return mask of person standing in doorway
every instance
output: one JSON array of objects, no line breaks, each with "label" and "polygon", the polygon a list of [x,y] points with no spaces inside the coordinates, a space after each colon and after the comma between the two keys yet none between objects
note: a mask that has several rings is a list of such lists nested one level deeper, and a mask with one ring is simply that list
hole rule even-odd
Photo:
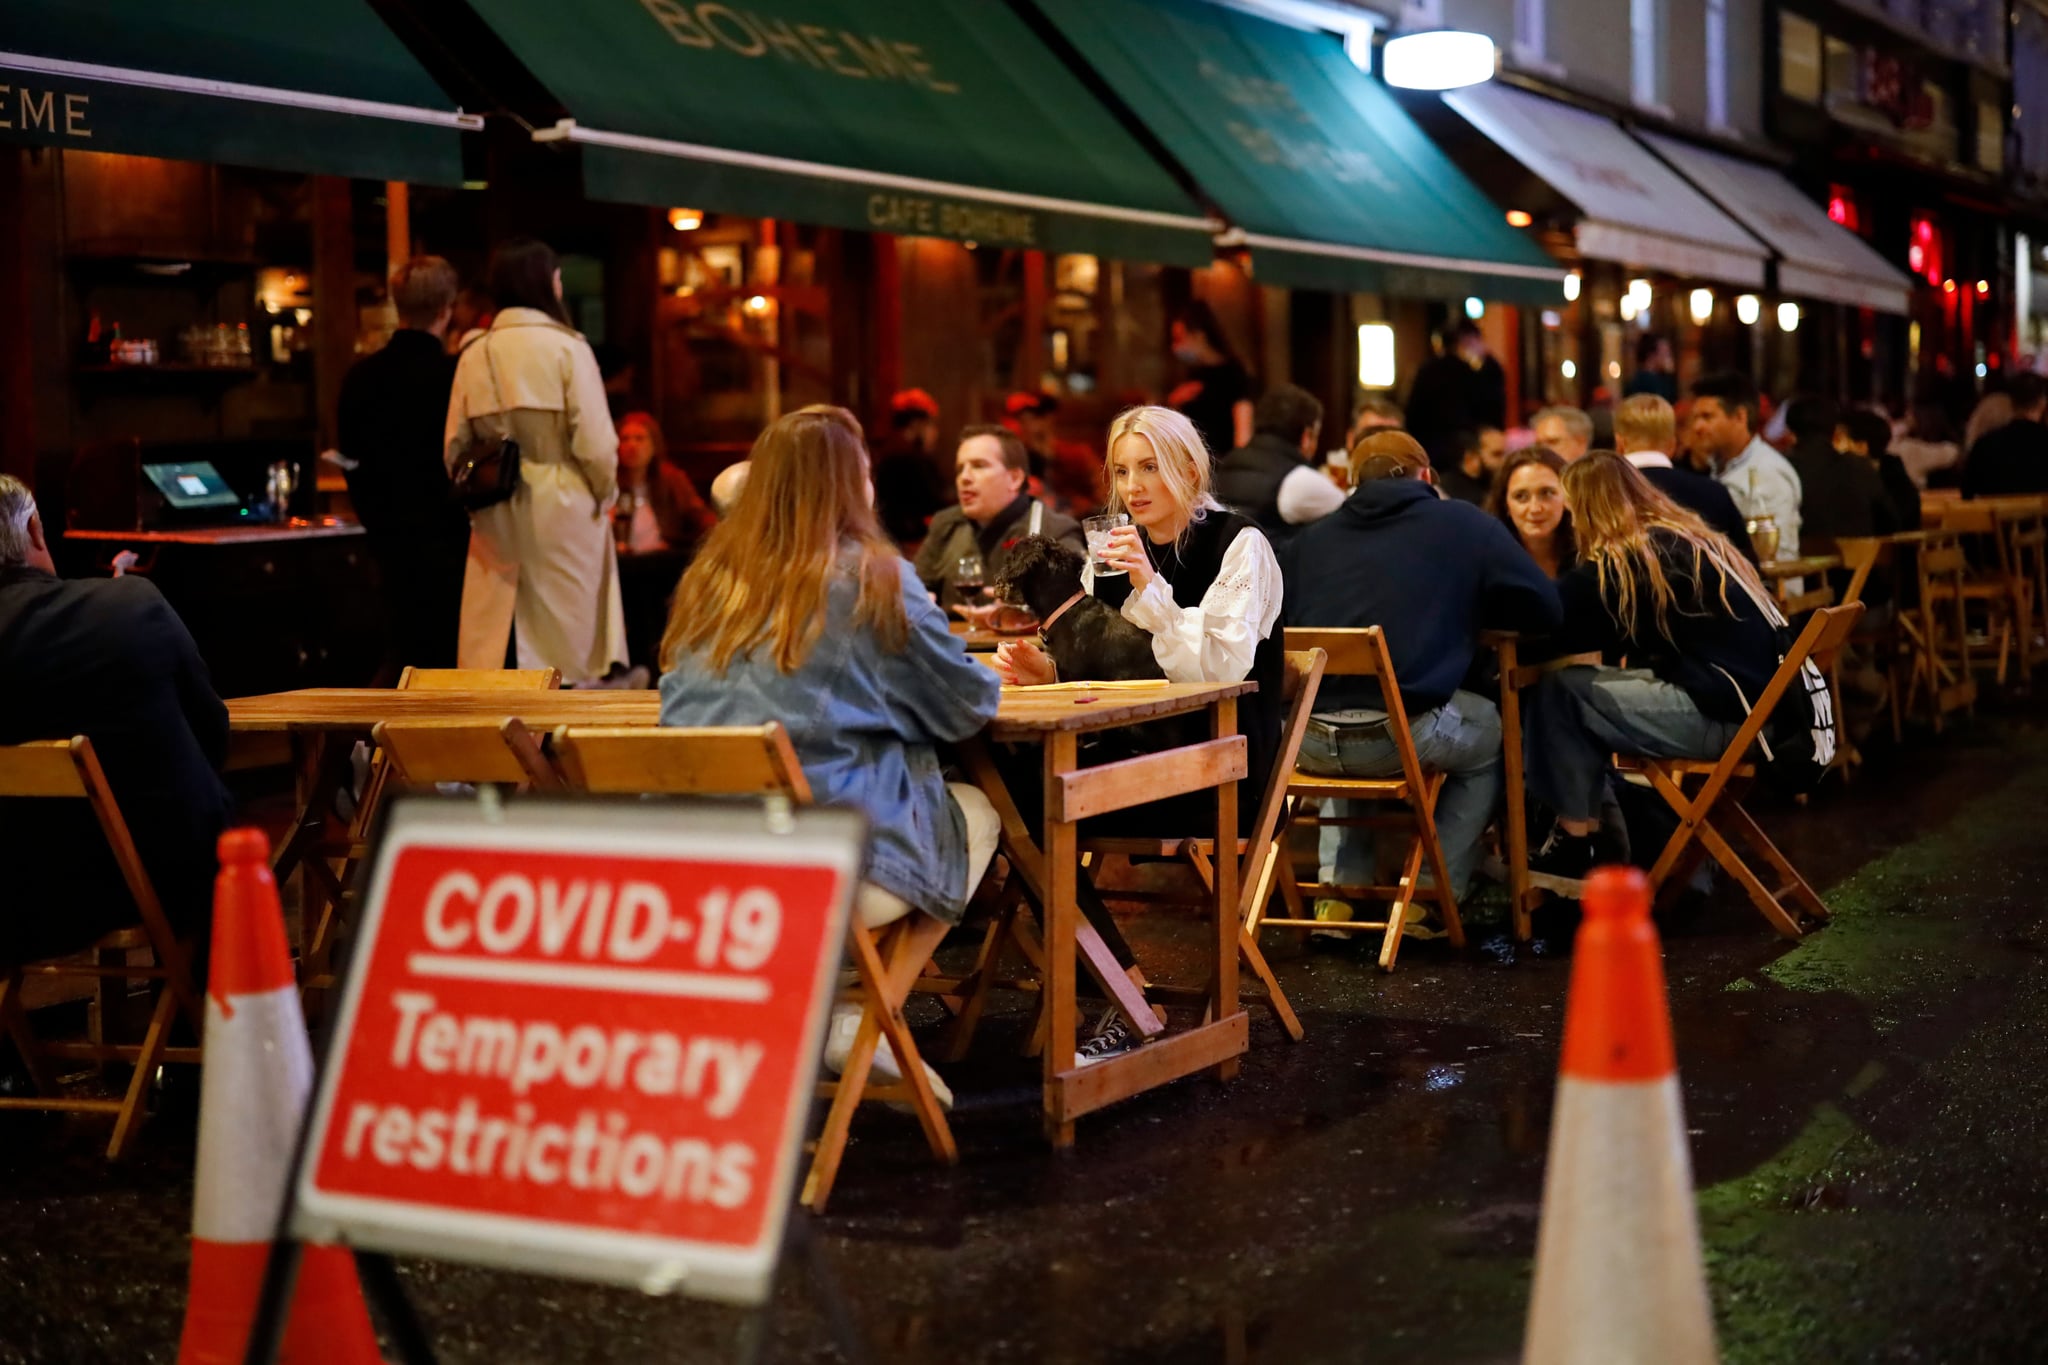
[{"label": "person standing in doorway", "polygon": [[1636,369],[1624,388],[1624,398],[1646,393],[1656,396],[1674,404],[1678,396],[1675,358],[1669,336],[1651,331],[1639,337],[1636,344]]},{"label": "person standing in doorway", "polygon": [[337,408],[337,445],[344,459],[350,498],[378,569],[388,639],[382,681],[393,682],[404,667],[454,667],[470,529],[467,517],[453,501],[441,445],[457,361],[444,350],[457,292],[457,276],[441,257],[421,256],[404,263],[390,278],[390,296],[401,325],[382,349],[356,362],[344,379]]},{"label": "person standing in doorway", "polygon": [[1477,324],[1462,317],[1443,335],[1441,352],[1417,370],[1406,404],[1407,429],[1425,447],[1435,468],[1442,469],[1458,463],[1458,433],[1481,426],[1507,427],[1505,371],[1489,351]]},{"label": "person standing in doorway", "polygon": [[906,552],[912,552],[925,539],[927,524],[946,503],[944,485],[936,463],[940,410],[936,400],[924,390],[915,388],[897,392],[890,400],[890,431],[874,455],[873,477],[876,511],[885,532]]},{"label": "person standing in doorway", "polygon": [[1200,300],[1189,302],[1171,326],[1171,343],[1175,357],[1187,368],[1187,378],[1172,390],[1167,404],[1190,419],[1214,459],[1250,441],[1253,433],[1252,381],[1244,365],[1239,361],[1209,304]]},{"label": "person standing in doorway", "polygon": [[498,310],[489,329],[462,350],[447,416],[444,459],[451,473],[476,443],[488,436],[511,437],[520,445],[520,485],[510,499],[474,512],[462,606],[458,662],[462,668],[555,667],[569,684],[615,683],[626,676],[628,650],[610,512],[617,494],[617,441],[595,355],[586,340],[568,324],[561,300],[561,274],[555,253],[541,241],[518,237],[495,250],[488,275]]}]

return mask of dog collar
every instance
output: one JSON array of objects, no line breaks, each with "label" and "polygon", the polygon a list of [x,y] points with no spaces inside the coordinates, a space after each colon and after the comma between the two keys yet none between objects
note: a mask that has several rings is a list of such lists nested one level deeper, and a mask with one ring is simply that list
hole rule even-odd
[{"label": "dog collar", "polygon": [[1083,598],[1086,594],[1082,591],[1077,591],[1040,624],[1039,633],[1042,639],[1061,616]]}]

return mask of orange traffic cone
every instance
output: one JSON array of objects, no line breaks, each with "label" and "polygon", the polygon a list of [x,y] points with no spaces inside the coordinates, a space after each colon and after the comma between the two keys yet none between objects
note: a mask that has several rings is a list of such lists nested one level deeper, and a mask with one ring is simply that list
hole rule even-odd
[{"label": "orange traffic cone", "polygon": [[[297,1134],[309,1101],[313,1066],[264,834],[258,829],[234,829],[221,835],[208,984],[190,1287],[178,1365],[238,1365],[242,1360],[280,1211]],[[353,1365],[381,1360],[350,1252],[340,1248],[307,1247],[305,1252],[280,1359],[293,1365]]]},{"label": "orange traffic cone", "polygon": [[1561,1071],[1550,1142],[1534,1285],[1523,1358],[1525,1365],[1636,1361],[1691,1365],[1718,1360],[1701,1256],[1687,1143],[1658,938],[1650,919],[1650,891],[1644,875],[1634,868],[1603,868],[1586,880],[1568,1002]]}]

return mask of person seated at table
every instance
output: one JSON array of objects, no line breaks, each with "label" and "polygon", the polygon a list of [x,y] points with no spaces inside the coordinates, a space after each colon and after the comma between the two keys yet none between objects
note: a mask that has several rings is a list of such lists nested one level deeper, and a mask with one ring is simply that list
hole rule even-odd
[{"label": "person seated at table", "polygon": [[[85,735],[91,743],[169,922],[180,934],[203,934],[209,921],[216,841],[233,813],[233,801],[219,775],[228,747],[228,718],[193,639],[174,610],[146,577],[60,580],[31,491],[11,476],[0,475],[0,745]],[[0,801],[0,866],[6,869],[7,889],[0,901],[0,963],[16,963],[76,951],[137,917],[134,903],[96,821],[82,802]]]},{"label": "person seated at table", "polygon": [[[1475,506],[1435,496],[1427,454],[1415,439],[1396,430],[1371,433],[1353,448],[1351,466],[1357,487],[1339,511],[1305,531],[1283,552],[1289,627],[1354,629],[1381,626],[1420,762],[1448,775],[1436,809],[1439,834],[1455,897],[1464,898],[1501,790],[1501,721],[1495,703],[1463,687],[1484,630],[1547,633],[1562,619],[1557,590],[1547,574],[1502,526]],[[1385,701],[1375,679],[1325,678],[1297,763],[1305,771],[1331,776],[1384,777],[1399,773],[1399,754],[1386,733]],[[1320,833],[1323,882],[1374,885],[1371,830],[1327,825]],[[1317,904],[1316,918],[1349,918],[1341,903]],[[1343,802],[1339,815],[1370,814],[1360,803]]]},{"label": "person seated at table", "polygon": [[[818,804],[859,808],[871,823],[867,873],[855,906],[864,924],[878,928],[917,913],[912,932],[931,946],[956,922],[994,855],[998,820],[986,795],[971,785],[945,782],[936,746],[977,734],[995,716],[1001,688],[993,672],[969,656],[876,519],[869,480],[869,458],[856,420],[842,409],[812,406],[771,423],[751,448],[748,493],[711,533],[680,582],[662,647],[661,722],[664,726],[784,725]],[[836,1017],[828,1060],[849,1050],[858,1013]]]},{"label": "person seated at table", "polygon": [[1565,502],[1562,479],[1567,462],[1543,445],[1525,447],[1507,456],[1493,482],[1486,508],[1510,533],[1548,578],[1555,579],[1573,566],[1576,556],[1572,516]]},{"label": "person seated at table", "polygon": [[1896,530],[1919,530],[1922,519],[1920,491],[1901,456],[1891,453],[1892,425],[1883,414],[1866,409],[1857,409],[1844,414],[1837,428],[1835,439],[1836,449],[1850,456],[1867,461],[1875,467],[1890,509],[1891,520]]},{"label": "person seated at table", "polygon": [[1619,455],[1596,451],[1567,469],[1563,484],[1574,515],[1580,562],[1559,583],[1565,621],[1556,639],[1562,652],[1627,658],[1629,668],[1574,665],[1546,673],[1524,696],[1528,790],[1556,813],[1557,825],[1530,862],[1533,883],[1572,896],[1591,867],[1623,856],[1600,836],[1609,756],[1616,754],[1717,759],[1778,669],[1782,619],[1755,569],[1723,536],[1661,493]]},{"label": "person seated at table", "polygon": [[2008,391],[2012,404],[2013,420],[1971,444],[1960,482],[1964,498],[2031,495],[2048,492],[2048,396],[2048,379],[2024,370],[2013,376]]},{"label": "person seated at table", "polygon": [[1461,432],[1458,437],[1459,456],[1456,462],[1438,472],[1438,486],[1446,497],[1480,507],[1486,505],[1495,479],[1506,458],[1506,437],[1500,429],[1492,426],[1482,426]]},{"label": "person seated at table", "polygon": [[1655,393],[1641,392],[1627,398],[1615,408],[1613,421],[1616,449],[1654,487],[1676,503],[1691,510],[1753,562],[1755,557],[1744,518],[1726,489],[1709,476],[1674,462],[1677,438],[1675,410],[1667,400]]},{"label": "person seated at table", "polygon": [[749,466],[747,461],[743,460],[726,467],[713,480],[709,488],[710,501],[718,519],[729,517],[746,485]]},{"label": "person seated at table", "polygon": [[[1084,573],[1085,588],[1152,637],[1153,654],[1167,680],[1181,683],[1255,681],[1258,691],[1238,698],[1238,732],[1247,738],[1247,776],[1239,785],[1238,808],[1241,833],[1253,826],[1278,751],[1283,710],[1282,579],[1271,543],[1254,522],[1215,501],[1208,450],[1191,420],[1170,408],[1143,405],[1118,415],[1108,433],[1109,512],[1127,513],[1133,524],[1114,531],[1102,569],[1092,563]],[[1175,836],[1214,830],[1216,813],[1214,796],[1200,791],[1125,810],[1090,828],[1106,834]],[[1031,685],[1058,681],[1052,662],[1035,642],[1014,639],[998,647],[994,665],[1006,682]],[[1077,1052],[1084,1066],[1137,1045],[1118,1011],[1110,1010]],[[1083,884],[1079,905],[1126,970],[1135,962],[1104,909]]]},{"label": "person seated at table", "polygon": [[1803,395],[1789,405],[1785,420],[1796,441],[1791,458],[1800,478],[1802,536],[1824,548],[1838,538],[1886,535],[1901,529],[1875,464],[1837,449],[1839,410],[1831,399]]},{"label": "person seated at table", "polygon": [[1595,426],[1592,416],[1576,406],[1556,405],[1540,409],[1532,420],[1532,433],[1537,444],[1554,452],[1568,465],[1582,458],[1594,446]]},{"label": "person seated at table", "polygon": [[1701,378],[1692,388],[1691,429],[1694,450],[1710,456],[1716,478],[1728,492],[1746,521],[1769,517],[1778,533],[1775,561],[1798,559],[1803,492],[1799,476],[1792,464],[1765,440],[1758,429],[1762,403],[1755,384],[1745,375],[1733,372]]},{"label": "person seated at table", "polygon": [[652,414],[638,410],[623,417],[618,428],[620,506],[630,518],[630,528],[623,544],[624,554],[675,552],[688,556],[716,523],[716,516],[700,495],[686,472],[670,462],[662,429]]},{"label": "person seated at table", "polygon": [[1295,385],[1282,383],[1270,386],[1254,405],[1252,441],[1227,453],[1216,466],[1216,487],[1219,498],[1254,521],[1276,545],[1283,544],[1301,527],[1325,517],[1344,503],[1344,492],[1312,463],[1318,452],[1324,407],[1313,395]]},{"label": "person seated at table", "polygon": [[[1254,522],[1216,502],[1208,453],[1191,421],[1173,409],[1152,406],[1130,409],[1115,419],[1108,436],[1109,511],[1127,513],[1133,524],[1114,531],[1103,568],[1091,563],[1083,578],[1088,591],[1152,636],[1153,654],[1169,682],[1257,682],[1259,690],[1238,700],[1239,729],[1248,739],[1248,771],[1239,805],[1242,822],[1249,827],[1278,747],[1284,662],[1280,630],[1284,585],[1271,542]],[[1057,681],[1052,663],[1036,642],[1006,641],[996,653],[996,668],[1010,683],[1039,684]]]},{"label": "person seated at table", "polygon": [[[1030,453],[1016,433],[997,425],[974,425],[963,429],[955,458],[957,504],[935,515],[914,563],[917,576],[944,607],[985,605],[984,593],[1002,571],[1012,547],[1027,536],[1042,535],[1082,551],[1084,543],[1079,523],[1032,498],[1025,487],[1030,477]],[[964,589],[959,574],[964,560],[980,569],[980,578]]]}]

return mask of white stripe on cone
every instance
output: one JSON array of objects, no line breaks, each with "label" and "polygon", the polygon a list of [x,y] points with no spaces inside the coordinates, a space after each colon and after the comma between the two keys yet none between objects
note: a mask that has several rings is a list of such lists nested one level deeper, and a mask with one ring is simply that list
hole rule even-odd
[{"label": "white stripe on cone", "polygon": [[1567,1075],[1560,1077],[1549,1148],[1534,1289],[1525,1340],[1523,1365],[1710,1365],[1718,1359],[1700,1251],[1694,1196],[1679,1085],[1675,1074],[1656,1081],[1591,1081]]},{"label": "white stripe on cone", "polygon": [[311,1089],[313,1064],[297,989],[287,986],[268,992],[228,997],[228,1010],[210,994],[206,1001],[206,1062],[202,1077],[201,1128],[194,1200],[193,1236],[198,1239],[227,1243],[268,1242],[275,1234],[294,1146]]}]

